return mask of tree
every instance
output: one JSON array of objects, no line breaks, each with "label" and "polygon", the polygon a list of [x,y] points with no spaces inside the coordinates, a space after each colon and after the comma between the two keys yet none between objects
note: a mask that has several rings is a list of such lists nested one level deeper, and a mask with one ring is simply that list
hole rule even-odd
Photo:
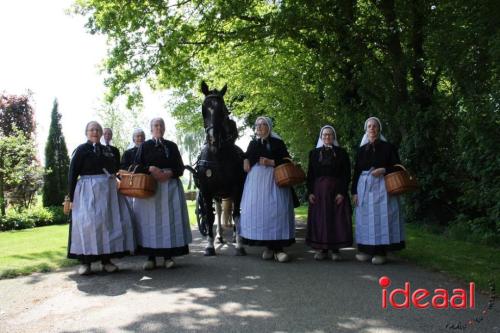
[{"label": "tree", "polygon": [[201,104],[201,95],[197,93],[201,79],[208,79],[211,86],[229,83],[227,101],[234,113],[250,122],[259,114],[270,115],[275,121],[277,130],[289,145],[291,151],[298,159],[305,160],[321,126],[327,123],[335,125],[342,145],[353,153],[362,134],[364,119],[372,115],[380,116],[384,125],[384,134],[399,147],[403,163],[416,172],[421,185],[421,191],[409,197],[408,216],[411,221],[450,224],[465,219],[482,231],[500,233],[499,178],[500,162],[493,151],[498,145],[495,140],[499,119],[499,92],[500,24],[494,0],[471,2],[463,0],[447,0],[434,3],[427,0],[367,0],[273,1],[201,0],[170,2],[159,1],[133,2],[94,0],[80,0],[75,10],[87,16],[90,32],[107,34],[111,48],[106,64],[110,97],[130,94],[136,98],[138,84],[146,78],[157,89],[174,88],[187,98],[173,112],[181,122],[198,118],[189,103]]},{"label": "tree", "polygon": [[31,93],[29,92],[25,95],[0,95],[0,214],[5,215],[5,210],[8,202],[19,207],[28,207],[32,202],[35,194],[41,185],[43,172],[36,157],[36,150],[34,140],[35,123],[34,118],[34,110],[31,104]]},{"label": "tree", "polygon": [[[177,140],[181,153],[186,153],[188,157],[188,161],[189,165],[193,165],[193,161],[195,161],[201,151],[202,146],[205,138],[204,130],[193,131],[191,128],[191,131],[186,131],[178,132],[178,136]],[[189,174],[188,190],[192,189],[192,174],[190,171]]]},{"label": "tree", "polygon": [[40,166],[37,160],[32,157],[36,154],[36,148],[33,140],[29,138],[22,132],[14,127],[10,136],[4,136],[0,137],[0,212],[4,217],[7,204],[7,200],[10,204],[16,205],[20,208],[26,208],[32,203],[35,194],[42,184],[43,174],[43,170]]},{"label": "tree", "polygon": [[8,136],[14,133],[14,129],[17,128],[22,132],[29,136],[33,135],[35,131],[34,110],[30,103],[31,96],[31,92],[29,92],[25,95],[0,95],[0,134],[4,136]]},{"label": "tree", "polygon": [[112,144],[119,149],[122,154],[124,152],[132,141],[132,133],[134,128],[139,127],[141,111],[137,107],[133,110],[129,109],[128,111],[121,107],[119,102],[117,101],[110,103],[103,103],[98,112],[98,116],[101,120],[101,125],[105,128],[111,128],[113,132]]},{"label": "tree", "polygon": [[51,120],[48,137],[45,149],[45,172],[43,190],[43,206],[58,206],[62,203],[67,192],[67,188],[69,165],[69,160],[67,148],[60,123],[61,115],[58,111],[58,103],[55,98],[51,115]]}]

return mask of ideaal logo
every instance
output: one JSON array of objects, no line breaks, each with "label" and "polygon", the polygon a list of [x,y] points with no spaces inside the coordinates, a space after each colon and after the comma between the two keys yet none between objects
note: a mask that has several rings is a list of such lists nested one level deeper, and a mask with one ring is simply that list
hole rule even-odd
[{"label": "ideaal logo", "polygon": [[[455,288],[450,294],[446,289],[438,288],[432,292],[423,288],[418,288],[412,292],[410,282],[405,282],[404,288],[395,288],[390,292],[386,289],[390,286],[392,281],[386,276],[382,276],[379,280],[379,284],[382,288],[382,308],[387,309],[389,303],[392,308],[399,309],[406,309],[410,308],[410,304],[417,309],[423,309],[431,307],[437,309],[445,309],[449,308],[458,309],[475,309],[475,283],[470,281],[468,289]],[[468,320],[464,323],[460,322],[454,323],[447,323],[445,328],[452,329],[465,329],[482,321],[484,317],[493,307],[496,296],[494,283],[490,280],[490,298],[487,306],[481,311],[482,315]],[[395,298],[400,294],[402,297],[402,301],[398,303]]]},{"label": "ideaal logo", "polygon": [[[397,309],[410,308],[410,302],[416,309],[423,309],[431,306],[437,309],[445,309],[450,307],[457,309],[475,308],[475,285],[473,281],[469,285],[469,290],[461,289],[453,289],[453,293],[450,299],[448,290],[439,288],[432,293],[426,289],[420,288],[412,292],[411,291],[410,282],[405,282],[404,288],[395,288],[389,294],[387,288],[391,285],[391,281],[388,277],[384,276],[379,279],[379,284],[382,288],[382,308],[386,309],[388,301],[393,308]],[[396,295],[403,295],[403,303],[396,303]],[[428,296],[432,296],[429,301]]]}]

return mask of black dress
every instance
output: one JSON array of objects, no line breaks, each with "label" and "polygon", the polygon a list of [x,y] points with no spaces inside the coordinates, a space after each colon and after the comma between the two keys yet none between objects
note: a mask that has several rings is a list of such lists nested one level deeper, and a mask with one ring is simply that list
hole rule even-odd
[{"label": "black dress", "polygon": [[106,170],[111,174],[115,174],[118,172],[120,165],[120,154],[119,150],[115,147],[110,145],[103,145],[103,156],[104,156],[106,160],[105,165]]},{"label": "black dress", "polygon": [[133,147],[133,148],[126,150],[123,155],[121,159],[120,165],[120,169],[124,170],[128,170],[129,167],[133,164],[134,164],[136,153],[137,155],[138,147]]},{"label": "black dress", "polygon": [[372,168],[386,168],[386,174],[400,170],[400,168],[393,165],[400,164],[400,159],[396,147],[390,143],[376,139],[374,143],[368,143],[360,147],[357,152],[355,163],[353,179],[351,190],[352,195],[357,194],[358,181],[362,171],[366,171]]},{"label": "black dress", "polygon": [[149,174],[149,167],[154,166],[163,169],[167,168],[172,170],[173,174],[173,178],[178,178],[182,176],[185,168],[183,163],[182,158],[177,146],[174,142],[162,138],[160,139],[151,139],[144,142],[140,147],[135,159],[135,163],[139,164],[138,171]]},{"label": "black dress", "polygon": [[286,162],[285,158],[290,158],[290,155],[287,149],[285,143],[281,140],[273,137],[269,137],[265,140],[256,139],[249,142],[247,150],[245,154],[245,158],[249,160],[251,167],[260,161],[260,157],[265,157],[271,159],[275,161],[275,167]]},{"label": "black dress", "polygon": [[[280,139],[273,137],[269,137],[265,140],[255,139],[250,141],[249,145],[245,154],[245,158],[249,160],[251,167],[258,163],[261,156],[275,161],[275,168],[281,164],[290,162],[286,159],[291,157],[288,151],[284,142]],[[293,204],[295,208],[299,207],[300,203],[295,191],[293,187],[291,187],[292,192]]]},{"label": "black dress", "polygon": [[104,174],[103,168],[106,166],[106,159],[102,153],[104,146],[99,143],[94,145],[89,140],[88,142],[80,145],[76,148],[71,159],[68,177],[68,190],[71,203],[73,200],[75,190],[79,176],[90,175],[97,175]]},{"label": "black dress", "polygon": [[[307,183],[308,195],[315,194],[315,204],[309,203],[307,225],[306,244],[315,249],[330,249],[335,251],[343,247],[347,247],[352,245],[352,225],[351,218],[352,212],[348,195],[348,185],[350,178],[350,164],[348,154],[344,149],[335,146],[331,148],[322,147],[311,150],[309,154],[309,160],[307,176]],[[336,204],[336,196],[339,194],[344,197],[343,202],[339,205]]]}]

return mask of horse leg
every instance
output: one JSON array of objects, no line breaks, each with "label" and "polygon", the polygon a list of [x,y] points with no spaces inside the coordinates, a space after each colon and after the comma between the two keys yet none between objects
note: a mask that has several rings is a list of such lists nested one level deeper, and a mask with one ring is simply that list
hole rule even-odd
[{"label": "horse leg", "polygon": [[208,197],[204,197],[204,205],[206,217],[207,226],[208,230],[208,243],[204,253],[205,256],[212,256],[216,255],[214,245],[214,237],[213,228],[215,216],[214,217],[213,202],[213,198],[210,196],[206,196]]},{"label": "horse leg", "polygon": [[222,244],[224,243],[223,236],[223,229],[221,223],[222,210],[221,201],[220,201],[217,199],[215,199],[215,203],[217,219],[217,238],[218,242]]},{"label": "horse leg", "polygon": [[235,255],[238,256],[244,256],[246,255],[246,251],[243,245],[240,234],[239,235],[240,225],[240,210],[241,196],[241,192],[237,191],[237,192],[233,198],[234,198],[233,203],[233,208],[234,232],[236,243]]},{"label": "horse leg", "polygon": [[238,256],[244,256],[246,255],[246,251],[243,245],[241,238],[238,231],[239,227],[240,220],[240,216],[236,216],[238,217],[234,217],[235,229],[236,240],[235,255]]},{"label": "horse leg", "polygon": [[224,227],[231,227],[233,223],[232,222],[233,201],[232,197],[228,197],[230,198],[223,199],[222,202],[222,219]]}]

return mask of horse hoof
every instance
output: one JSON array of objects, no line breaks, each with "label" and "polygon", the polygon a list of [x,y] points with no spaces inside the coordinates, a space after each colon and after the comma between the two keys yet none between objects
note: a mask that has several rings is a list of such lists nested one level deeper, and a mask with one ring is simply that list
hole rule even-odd
[{"label": "horse hoof", "polygon": [[215,256],[216,254],[215,249],[213,248],[206,248],[204,252],[204,256]]},{"label": "horse hoof", "polygon": [[238,256],[246,256],[247,254],[245,248],[236,248],[235,251],[235,255]]}]

